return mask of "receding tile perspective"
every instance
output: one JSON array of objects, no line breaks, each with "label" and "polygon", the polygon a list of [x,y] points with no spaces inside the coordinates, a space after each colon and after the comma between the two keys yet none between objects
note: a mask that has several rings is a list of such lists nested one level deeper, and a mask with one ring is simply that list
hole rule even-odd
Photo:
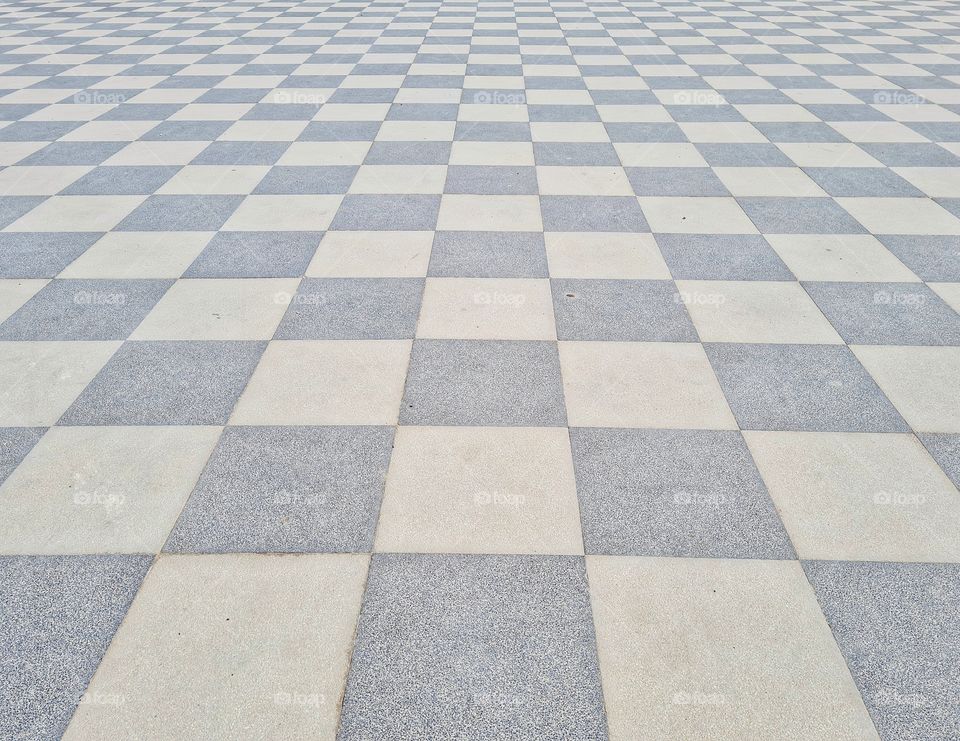
[{"label": "receding tile perspective", "polygon": [[825,2],[761,0],[153,0],[9,0],[0,7],[0,739],[319,739],[329,741],[608,741],[957,741],[960,729],[960,0]]}]

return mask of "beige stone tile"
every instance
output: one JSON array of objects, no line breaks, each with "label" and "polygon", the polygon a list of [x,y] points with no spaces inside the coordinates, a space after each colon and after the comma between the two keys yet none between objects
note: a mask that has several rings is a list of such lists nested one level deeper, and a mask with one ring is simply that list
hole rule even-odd
[{"label": "beige stone tile", "polygon": [[453,339],[556,340],[556,333],[550,284],[548,279],[466,278],[427,278],[417,329],[417,338]]},{"label": "beige stone tile", "polygon": [[754,234],[759,233],[753,223],[741,208],[734,198],[718,197],[642,197],[638,199],[652,232],[669,233],[726,234]]},{"label": "beige stone tile", "polygon": [[297,290],[299,279],[265,279],[185,279],[177,281],[164,295],[131,335],[131,340],[257,340],[270,339],[288,307],[290,298]]},{"label": "beige stone tile", "polygon": [[676,281],[678,291],[703,342],[774,343],[814,343],[843,344],[842,339],[799,283],[783,281]]},{"label": "beige stone tile", "polygon": [[857,357],[914,431],[929,432],[960,433],[960,347],[850,346]]},{"label": "beige stone tile", "polygon": [[0,322],[4,321],[13,314],[49,282],[45,279],[0,279]]},{"label": "beige stone tile", "polygon": [[612,739],[633,739],[641,727],[645,738],[682,739],[789,739],[858,740],[879,738],[800,565],[794,561],[729,560],[590,556],[587,561],[607,719]]},{"label": "beige stone tile", "polygon": [[271,341],[233,412],[231,424],[263,424],[396,425],[412,343],[404,340],[375,340],[371,341]]},{"label": "beige stone tile", "polygon": [[213,165],[190,165],[183,168],[157,190],[157,194],[240,194],[245,195],[251,193],[260,181],[271,168],[267,166]]},{"label": "beige stone tile", "polygon": [[147,279],[178,278],[192,263],[214,235],[214,232],[124,232],[108,232],[57,276],[63,278],[84,278]]},{"label": "beige stone tile", "polygon": [[158,553],[178,517],[220,433],[220,427],[125,427],[52,427],[0,487],[0,503],[5,515],[0,521],[0,552],[9,554]]},{"label": "beige stone tile", "polygon": [[713,170],[734,197],[763,196],[804,197],[826,197],[826,193],[799,168],[783,167],[718,167]]},{"label": "beige stone tile", "polygon": [[634,191],[621,167],[592,167],[541,166],[536,168],[540,195],[580,195],[603,196],[632,196]]},{"label": "beige stone tile", "polygon": [[914,435],[816,432],[744,432],[744,437],[800,558],[803,559],[941,562],[960,562],[960,499],[955,488]]},{"label": "beige stone tile", "polygon": [[49,426],[54,424],[108,360],[121,343],[114,341],[30,341],[26,342],[0,342],[0,426]]},{"label": "beige stone tile", "polygon": [[329,226],[342,200],[342,195],[252,195],[247,197],[233,213],[222,227],[223,231],[323,231]]},{"label": "beige stone tile", "polygon": [[147,198],[144,196],[114,196],[52,196],[7,227],[5,231],[21,232],[26,231],[108,232],[112,229]]},{"label": "beige stone tile", "polygon": [[116,738],[240,738],[256,729],[266,738],[333,738],[368,566],[368,555],[347,554],[271,555],[233,554],[163,556],[153,565],[87,690],[92,695],[123,697],[123,701],[115,704],[81,703],[66,732],[65,739]]},{"label": "beige stone tile", "polygon": [[467,231],[542,231],[543,227],[538,196],[464,195],[454,195],[446,194],[442,196],[436,230]]},{"label": "beige stone tile", "polygon": [[844,198],[835,199],[839,205],[847,211],[868,230],[874,234],[939,235],[960,235],[960,220],[934,201],[920,198]]},{"label": "beige stone tile", "polygon": [[462,553],[525,553],[582,554],[583,547],[569,439],[565,428],[465,427],[399,427],[397,433],[378,528],[375,550],[384,551]]},{"label": "beige stone tile", "polygon": [[394,232],[386,231],[363,232],[341,231],[327,231],[324,236],[306,272],[308,277],[422,277],[427,274],[433,239],[433,231]]},{"label": "beige stone tile", "polygon": [[960,283],[928,283],[928,286],[935,292],[950,306],[960,315]]},{"label": "beige stone tile", "polygon": [[533,166],[535,163],[532,144],[528,142],[492,142],[454,141],[452,146],[449,164],[454,165],[516,166]]},{"label": "beige stone tile", "polygon": [[569,426],[673,428],[677,429],[736,429],[737,425],[701,345],[692,343],[571,342],[559,342],[559,353]]},{"label": "beige stone tile", "polygon": [[0,196],[47,195],[55,195],[91,170],[93,166],[11,166],[0,171]]},{"label": "beige stone tile", "polygon": [[349,189],[351,194],[439,194],[443,192],[447,169],[445,165],[414,166],[410,165],[363,165],[359,169]]},{"label": "beige stone tile", "polygon": [[544,235],[550,277],[555,278],[662,279],[670,279],[671,275],[652,234],[572,232],[549,232]]},{"label": "beige stone tile", "polygon": [[834,235],[771,234],[764,237],[799,281],[906,282],[919,281],[918,277],[910,270],[874,236],[858,234]]}]

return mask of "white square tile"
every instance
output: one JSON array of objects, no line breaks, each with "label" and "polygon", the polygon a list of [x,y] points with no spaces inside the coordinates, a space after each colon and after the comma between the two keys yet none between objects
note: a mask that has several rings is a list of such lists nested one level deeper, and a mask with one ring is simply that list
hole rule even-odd
[{"label": "white square tile", "polygon": [[437,230],[461,231],[542,231],[543,226],[541,218],[539,198],[535,196],[463,195],[444,194],[442,198],[437,223]]},{"label": "white square tile", "polygon": [[912,282],[920,279],[872,235],[815,235],[771,234],[764,237],[799,281]]},{"label": "white square tile", "polygon": [[652,234],[571,232],[547,232],[544,236],[550,276],[554,278],[660,279],[670,279],[670,274]]},{"label": "white square tile", "polygon": [[126,279],[149,278],[178,278],[190,265],[215,234],[211,232],[108,232],[60,273],[59,278],[105,278]]},{"label": "white square tile", "polygon": [[919,198],[867,198],[837,198],[836,202],[873,234],[930,235],[960,235],[960,220],[938,204],[929,199]]},{"label": "white square tile", "polygon": [[426,231],[394,232],[387,231],[365,232],[327,231],[324,236],[306,272],[307,277],[422,277],[427,274],[434,233]]},{"label": "white square tile", "polygon": [[653,233],[738,234],[757,234],[758,230],[733,197],[640,197],[639,203]]},{"label": "white square tile", "polygon": [[52,196],[5,228],[5,231],[91,232],[106,232],[112,229],[147,198],[144,196],[88,196]]},{"label": "white square tile", "polygon": [[363,165],[359,169],[349,189],[350,194],[441,194],[444,189],[447,167],[442,165],[417,166],[413,165]]},{"label": "white square tile", "polygon": [[621,167],[588,167],[538,166],[536,170],[540,195],[580,195],[603,196],[632,196],[635,192]]},{"label": "white square tile", "polygon": [[716,167],[713,171],[734,197],[763,196],[804,197],[827,197],[826,193],[799,168],[781,167]]},{"label": "white square tile", "polygon": [[221,229],[225,231],[323,231],[329,226],[342,200],[342,195],[251,195],[246,198],[227,220]]},{"label": "white square tile", "polygon": [[227,166],[211,165],[187,165],[180,170],[157,190],[157,194],[199,194],[203,195],[216,194],[250,194],[271,168],[267,166],[249,166],[231,165]]}]

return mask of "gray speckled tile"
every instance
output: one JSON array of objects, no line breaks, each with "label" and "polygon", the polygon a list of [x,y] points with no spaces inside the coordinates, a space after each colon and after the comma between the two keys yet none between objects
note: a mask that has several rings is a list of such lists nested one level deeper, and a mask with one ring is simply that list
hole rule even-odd
[{"label": "gray speckled tile", "polygon": [[[0,668],[0,736],[11,739],[57,739],[62,735],[76,706],[82,700],[89,681],[141,583],[152,560],[150,556],[97,555],[48,557],[32,556],[0,557],[0,631],[4,646]],[[98,698],[107,703],[118,698]]]},{"label": "gray speckled tile", "polygon": [[551,281],[558,340],[662,341],[685,342],[697,342],[698,336],[672,280],[647,280],[555,279]]},{"label": "gray speckled tile", "polygon": [[728,558],[794,559],[793,548],[740,433],[735,431],[573,428],[570,432],[586,552],[590,554]]},{"label": "gray speckled tile", "polygon": [[63,416],[59,423],[77,425],[130,424],[224,424],[266,346],[266,342],[228,341],[188,341],[152,342],[127,342],[118,350]]},{"label": "gray speckled tile", "polygon": [[186,278],[270,278],[299,277],[303,275],[323,236],[323,232],[299,232],[295,231],[265,232],[218,232],[183,274]]},{"label": "gray speckled tile", "polygon": [[0,485],[8,477],[44,434],[46,428],[14,427],[0,427]]},{"label": "gray speckled tile", "polygon": [[655,234],[656,242],[674,280],[793,280],[794,276],[764,238],[760,235],[692,234]]},{"label": "gray speckled tile", "polygon": [[438,231],[434,238],[428,271],[430,277],[465,277],[488,278],[508,277],[523,278],[538,278],[547,277],[548,269],[543,235],[532,232],[494,232]]},{"label": "gray speckled tile", "polygon": [[957,690],[960,685],[960,622],[955,618],[960,611],[960,564],[807,561],[802,563],[821,607],[882,738],[887,739],[925,739],[946,741],[960,736],[960,717]]},{"label": "gray speckled tile", "polygon": [[169,538],[164,550],[175,552],[370,552],[393,440],[392,427],[293,427],[226,427],[221,438]]},{"label": "gray speckled tile", "polygon": [[539,426],[566,425],[566,419],[557,346],[554,342],[532,341],[416,340],[413,346],[404,397],[400,412],[400,424],[506,426],[510,425]]},{"label": "gray speckled tile", "polygon": [[888,432],[908,431],[907,425],[867,372],[847,347],[822,345],[737,344],[705,343],[704,348],[741,429]]},{"label": "gray speckled tile", "polygon": [[343,706],[338,739],[396,738],[533,739],[553,738],[606,739],[606,724],[583,558],[558,556],[496,556],[376,554],[372,559]]},{"label": "gray speckled tile", "polygon": [[960,316],[923,283],[804,282],[804,288],[844,340],[850,344],[914,345],[960,345]]},{"label": "gray speckled tile", "polygon": [[276,331],[277,339],[410,339],[414,335],[424,284],[423,278],[307,278],[302,281]]},{"label": "gray speckled tile", "polygon": [[934,459],[956,486],[960,489],[960,435],[952,434],[938,434],[926,433],[917,435]]},{"label": "gray speckled tile", "polygon": [[0,278],[51,278],[57,275],[102,236],[98,233],[80,232],[16,232],[12,233],[0,233]]},{"label": "gray speckled tile", "polygon": [[22,307],[0,325],[0,340],[119,340],[126,339],[174,282],[167,280],[54,280],[47,284]]}]

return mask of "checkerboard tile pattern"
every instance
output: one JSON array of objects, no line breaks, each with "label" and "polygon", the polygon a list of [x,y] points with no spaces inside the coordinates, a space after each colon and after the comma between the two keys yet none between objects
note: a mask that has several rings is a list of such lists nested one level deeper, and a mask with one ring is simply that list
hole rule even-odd
[{"label": "checkerboard tile pattern", "polygon": [[780,2],[769,0],[326,0],[94,3],[83,0],[10,0],[0,11],[0,738],[665,738],[956,739],[960,734],[960,1]]}]

